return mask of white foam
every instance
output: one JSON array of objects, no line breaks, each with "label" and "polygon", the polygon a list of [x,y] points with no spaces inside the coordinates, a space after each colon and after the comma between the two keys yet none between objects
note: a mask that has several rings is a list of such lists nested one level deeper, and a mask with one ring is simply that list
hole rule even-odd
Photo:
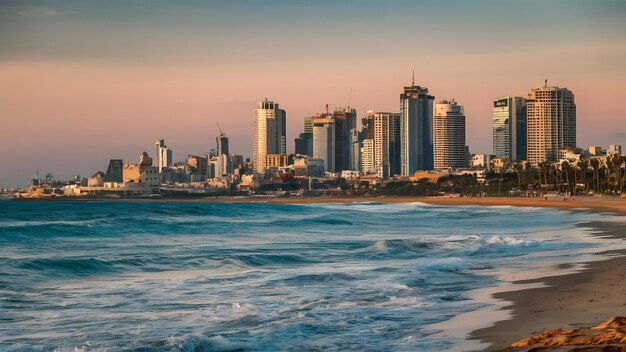
[{"label": "white foam", "polygon": [[187,336],[180,337],[170,336],[167,341],[167,345],[171,348],[171,352],[224,352],[244,349],[246,345],[239,342],[234,342],[220,335],[209,337],[202,335],[185,335]]}]

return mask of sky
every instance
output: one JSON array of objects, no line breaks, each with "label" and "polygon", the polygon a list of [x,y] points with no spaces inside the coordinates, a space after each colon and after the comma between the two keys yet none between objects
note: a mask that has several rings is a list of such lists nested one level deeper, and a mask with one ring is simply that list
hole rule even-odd
[{"label": "sky", "polygon": [[547,82],[574,91],[577,107],[579,147],[626,143],[626,0],[432,1],[303,1],[190,1],[130,0],[126,1],[0,0],[0,186],[26,185],[38,170],[42,176],[50,172],[58,178],[90,175],[107,167],[109,159],[120,158],[135,163],[143,150],[154,155],[154,142],[162,137],[173,150],[175,160],[183,160],[188,154],[203,153],[214,147],[218,123],[230,140],[232,152],[251,156],[253,111],[258,101],[266,97],[279,103],[287,113],[288,152],[295,150],[293,140],[303,130],[303,118],[323,112],[325,105],[355,107],[360,118],[369,110],[399,112],[399,96],[415,69],[415,84],[427,87],[436,100],[453,98],[466,109],[468,143],[472,153],[491,153],[491,101],[504,96],[522,96]]}]

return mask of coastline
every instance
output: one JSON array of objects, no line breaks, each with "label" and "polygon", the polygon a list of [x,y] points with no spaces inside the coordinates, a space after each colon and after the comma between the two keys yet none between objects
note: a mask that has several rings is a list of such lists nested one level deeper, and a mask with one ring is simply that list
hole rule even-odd
[{"label": "coastline", "polygon": [[542,198],[508,197],[472,197],[468,198],[458,197],[395,196],[364,197],[360,196],[316,197],[283,197],[249,196],[220,196],[218,197],[148,197],[126,198],[46,198],[14,198],[6,201],[25,202],[156,202],[245,203],[302,204],[331,203],[374,202],[387,203],[396,203],[419,202],[433,205],[456,206],[505,206],[528,207],[541,207],[594,212],[607,212],[626,216],[626,198],[588,197],[580,197],[570,198],[565,201],[560,197],[554,197],[546,199]]},{"label": "coastline", "polygon": [[[487,351],[515,351],[506,347],[518,340],[548,329],[561,328],[574,328],[597,325],[612,316],[626,315],[626,268],[626,250],[610,252],[601,252],[596,254],[609,258],[582,264],[583,270],[573,272],[564,269],[565,274],[538,278],[533,280],[513,282],[506,290],[517,285],[536,284],[542,287],[497,292],[493,295],[494,299],[506,302],[499,310],[511,312],[508,319],[494,322],[492,326],[472,331],[467,338],[488,344]],[[420,202],[433,205],[456,206],[505,206],[554,208],[569,211],[581,211],[612,214],[626,216],[626,200],[617,198],[596,198],[586,197],[563,200],[563,198],[513,198],[509,197],[479,198],[380,197],[357,198],[353,197],[315,198],[219,199],[225,202],[261,202],[283,204],[299,204],[369,202],[396,203],[409,202]],[[626,223],[595,221],[588,223],[582,223],[578,226],[591,228],[595,236],[608,236],[621,240],[626,239]]]},{"label": "coastline", "polygon": [[[514,351],[523,349],[509,349],[505,347],[518,340],[548,329],[563,328],[576,328],[597,325],[612,316],[626,316],[626,249],[617,251],[596,253],[599,260],[582,264],[583,271],[562,270],[566,274],[559,274],[556,268],[556,275],[523,281],[516,281],[491,296],[495,299],[504,303],[496,308],[509,313],[508,319],[494,322],[491,326],[474,331],[466,338],[490,345],[486,351]],[[157,198],[117,199],[82,199],[78,201],[176,202],[203,202],[301,204],[371,202],[392,203],[419,202],[433,205],[456,206],[496,206],[541,207],[560,209],[568,211],[580,211],[611,214],[626,216],[626,203],[626,199],[591,197],[572,198],[565,201],[561,198],[514,198],[510,197],[468,198],[390,197],[318,197],[314,198],[240,197],[219,197],[215,198]],[[609,237],[621,240],[626,239],[626,217],[623,222],[597,221],[578,224],[582,227],[590,228],[594,236]],[[532,288],[527,288],[529,284],[534,284]]]}]

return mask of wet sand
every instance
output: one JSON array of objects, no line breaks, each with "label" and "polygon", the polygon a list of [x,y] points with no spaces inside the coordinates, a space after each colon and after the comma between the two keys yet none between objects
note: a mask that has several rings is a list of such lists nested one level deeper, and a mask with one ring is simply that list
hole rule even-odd
[{"label": "wet sand", "polygon": [[[508,302],[502,309],[511,311],[511,319],[497,322],[493,326],[472,332],[470,337],[492,345],[487,350],[493,351],[506,349],[509,344],[547,329],[589,327],[600,323],[612,316],[626,316],[626,250],[612,253],[597,253],[613,257],[607,260],[586,263],[584,270],[564,275],[547,277],[529,281],[519,281],[513,284],[543,283],[543,287],[503,292],[494,295],[496,299]],[[462,206],[466,205],[497,206],[545,207],[576,211],[604,212],[620,215],[626,215],[626,199],[591,197],[572,198],[565,200],[561,198],[514,198],[510,197],[460,198],[400,197],[318,197],[314,198],[240,197],[217,197],[219,198],[181,199],[166,198],[144,199],[124,199],[130,201],[222,202],[254,202],[288,204],[342,203],[359,202],[419,202],[436,205]],[[626,216],[623,222],[594,222],[580,225],[595,229],[598,236],[609,236],[621,240],[626,239]]]},{"label": "wet sand", "polygon": [[[561,328],[576,328],[593,326],[601,323],[611,316],[626,316],[626,251],[597,253],[612,258],[584,264],[584,270],[578,272],[526,281],[514,282],[520,285],[541,283],[543,287],[496,293],[494,298],[508,302],[502,309],[510,311],[511,319],[497,322],[493,326],[472,332],[469,338],[490,344],[489,351],[508,350],[507,346],[516,341],[548,329]],[[421,202],[436,205],[457,205],[544,207],[557,208],[566,210],[604,212],[621,215],[626,215],[626,199],[610,198],[580,198],[563,200],[563,198],[476,198],[430,198],[387,197],[383,198],[347,198],[275,199],[268,202],[290,203],[346,202],[363,201],[392,202]],[[609,236],[619,241],[626,239],[626,216],[622,222],[591,222],[580,225],[593,229],[598,236]]]},{"label": "wet sand", "polygon": [[617,213],[626,215],[626,198],[587,197],[571,198],[565,200],[561,197],[554,197],[546,199],[542,198],[504,197],[461,198],[413,197],[385,196],[385,197],[283,197],[221,197],[194,201],[223,202],[261,202],[287,204],[338,203],[363,202],[380,202],[387,203],[410,202],[421,202],[436,205],[449,205],[453,206],[464,205],[503,206],[540,207],[545,207],[565,209],[573,209]]}]

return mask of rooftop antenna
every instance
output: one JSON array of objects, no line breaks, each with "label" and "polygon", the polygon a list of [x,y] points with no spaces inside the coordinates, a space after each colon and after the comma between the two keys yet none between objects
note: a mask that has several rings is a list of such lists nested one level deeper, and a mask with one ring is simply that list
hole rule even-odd
[{"label": "rooftop antenna", "polygon": [[412,75],[412,86],[415,86],[414,71],[414,70],[413,68]]},{"label": "rooftop antenna", "polygon": [[327,116],[329,113],[329,105],[327,104],[325,106],[325,110]]},{"label": "rooftop antenna", "polygon": [[544,82],[544,88],[547,88],[547,77]]}]

